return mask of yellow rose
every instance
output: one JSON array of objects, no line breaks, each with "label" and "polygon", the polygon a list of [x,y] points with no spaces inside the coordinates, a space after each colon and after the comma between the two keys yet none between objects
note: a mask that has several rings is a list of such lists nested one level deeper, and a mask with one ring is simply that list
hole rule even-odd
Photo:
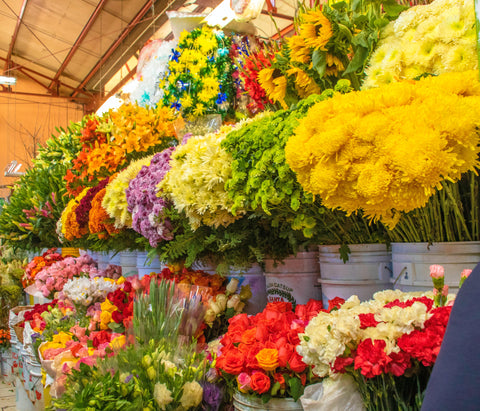
[{"label": "yellow rose", "polygon": [[278,350],[274,349],[264,348],[258,352],[258,353],[255,357],[257,360],[259,365],[263,370],[268,371],[272,371],[276,369],[279,365],[278,358]]}]

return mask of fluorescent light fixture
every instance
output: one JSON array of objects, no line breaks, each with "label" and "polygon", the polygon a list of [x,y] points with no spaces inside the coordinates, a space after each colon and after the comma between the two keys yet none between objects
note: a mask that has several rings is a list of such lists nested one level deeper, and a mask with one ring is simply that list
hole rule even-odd
[{"label": "fluorescent light fixture", "polygon": [[14,77],[0,76],[0,84],[2,84],[6,86],[14,86],[17,81],[18,80]]}]

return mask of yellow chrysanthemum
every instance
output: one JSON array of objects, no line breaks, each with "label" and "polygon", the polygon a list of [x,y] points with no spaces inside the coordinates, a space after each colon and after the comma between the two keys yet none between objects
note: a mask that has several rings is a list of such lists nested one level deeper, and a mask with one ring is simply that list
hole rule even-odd
[{"label": "yellow chrysanthemum", "polygon": [[311,57],[311,52],[310,48],[306,45],[305,40],[301,36],[295,35],[287,40],[290,51],[290,55],[292,62],[297,62],[306,64],[310,61]]},{"label": "yellow chrysanthemum", "polygon": [[115,228],[122,228],[126,226],[131,227],[132,221],[132,216],[128,209],[128,205],[126,197],[126,190],[131,180],[136,177],[143,166],[148,166],[153,156],[150,156],[133,162],[125,169],[117,174],[116,177],[107,184],[105,195],[102,201],[102,205],[110,217],[115,219]]},{"label": "yellow chrysanthemum", "polygon": [[477,71],[450,73],[417,81],[404,81],[375,89],[335,96],[312,107],[287,143],[285,150],[287,163],[297,174],[297,178],[306,191],[319,195],[324,205],[334,209],[339,208],[351,214],[362,208],[368,217],[381,220],[392,228],[398,220],[400,211],[407,212],[424,205],[444,180],[456,181],[464,173],[478,166],[480,111],[480,85]]},{"label": "yellow chrysanthemum", "polygon": [[191,107],[193,103],[192,97],[188,94],[187,94],[181,98],[180,101],[181,104],[184,109],[187,109]]},{"label": "yellow chrysanthemum", "polygon": [[300,26],[300,36],[303,38],[306,45],[316,50],[326,50],[326,46],[333,34],[332,25],[329,19],[325,16],[321,10],[312,10],[302,15],[304,22]]},{"label": "yellow chrysanthemum", "polygon": [[218,227],[222,225],[226,226],[240,217],[230,213],[233,203],[224,188],[225,182],[231,175],[231,155],[221,148],[221,142],[232,128],[231,126],[223,126],[218,133],[211,133],[204,136],[193,136],[183,145],[176,148],[171,160],[171,169],[159,185],[159,189],[171,196],[177,209],[185,212],[193,229],[197,229],[202,224]]}]

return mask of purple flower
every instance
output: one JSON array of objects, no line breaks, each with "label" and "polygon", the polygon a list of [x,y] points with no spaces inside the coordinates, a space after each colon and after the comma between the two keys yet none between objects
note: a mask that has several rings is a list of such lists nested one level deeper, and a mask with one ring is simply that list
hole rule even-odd
[{"label": "purple flower", "polygon": [[170,147],[163,151],[154,155],[149,166],[144,166],[140,171],[135,178],[130,181],[129,186],[126,191],[126,195],[129,213],[132,213],[132,228],[143,236],[148,239],[151,246],[156,247],[160,241],[170,241],[173,237],[173,227],[170,221],[164,218],[164,208],[172,207],[172,204],[162,197],[157,197],[157,186],[163,179],[166,174],[170,169],[170,159],[175,147]]},{"label": "purple flower", "polygon": [[206,381],[201,383],[203,390],[203,396],[202,409],[206,411],[218,411],[223,401],[224,396],[224,392],[223,388],[215,384]]}]

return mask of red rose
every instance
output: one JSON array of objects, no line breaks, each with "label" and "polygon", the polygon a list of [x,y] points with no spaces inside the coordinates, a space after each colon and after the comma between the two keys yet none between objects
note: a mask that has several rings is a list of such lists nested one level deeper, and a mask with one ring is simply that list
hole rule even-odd
[{"label": "red rose", "polygon": [[266,310],[270,310],[280,312],[278,313],[282,313],[293,310],[292,309],[292,305],[290,302],[280,301],[276,301],[278,302],[273,302],[267,303],[266,308]]},{"label": "red rose", "polygon": [[250,385],[253,391],[257,392],[258,394],[262,394],[266,392],[270,389],[271,383],[270,378],[264,373],[260,371],[257,371],[251,376]]},{"label": "red rose", "polygon": [[110,342],[110,333],[105,330],[101,330],[103,331],[96,332],[91,334],[95,334],[92,341],[93,347],[96,348],[100,345],[107,342]]},{"label": "red rose", "polygon": [[279,365],[281,367],[286,367],[288,362],[292,356],[295,349],[294,345],[289,344],[285,344],[285,345],[278,349],[278,353]]},{"label": "red rose", "polygon": [[300,373],[304,371],[307,366],[303,361],[301,356],[295,351],[294,351],[292,355],[288,361],[288,365],[291,370],[297,373]]},{"label": "red rose", "polygon": [[132,286],[131,282],[127,281],[125,281],[125,283],[123,285],[123,291],[126,293],[130,293],[132,290]]},{"label": "red rose", "polygon": [[119,324],[123,322],[124,316],[121,312],[117,311],[114,311],[112,314],[112,318],[114,322],[119,323]]},{"label": "red rose", "polygon": [[238,375],[244,370],[245,358],[244,354],[238,349],[229,349],[226,353],[222,353],[217,360],[217,367],[224,370],[227,374]]}]

